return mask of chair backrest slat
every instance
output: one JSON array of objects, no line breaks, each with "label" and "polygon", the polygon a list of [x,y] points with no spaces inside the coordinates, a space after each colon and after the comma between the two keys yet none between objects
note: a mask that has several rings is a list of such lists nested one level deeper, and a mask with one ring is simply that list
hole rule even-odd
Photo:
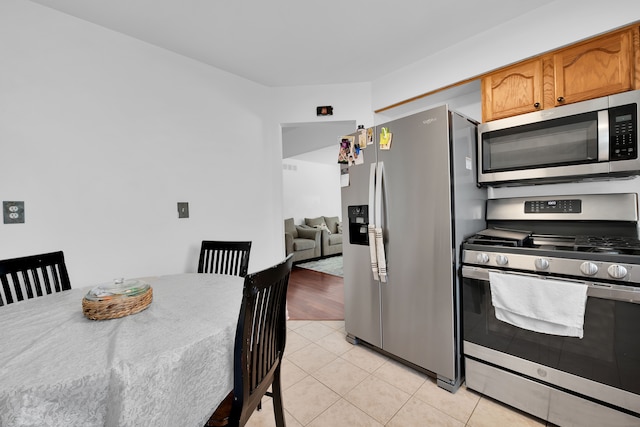
[{"label": "chair backrest slat", "polygon": [[209,273],[235,275],[241,277],[245,277],[247,273],[251,246],[251,241],[202,241],[198,265],[198,273]]},{"label": "chair backrest slat", "polygon": [[52,284],[51,275],[57,274],[56,273],[55,269],[51,266],[47,266],[43,268],[43,275],[44,291],[48,294],[52,293],[53,292],[51,291],[55,289],[55,285],[52,289]]},{"label": "chair backrest slat", "polygon": [[[32,281],[32,287],[35,292],[36,296],[43,296],[43,293],[41,281],[38,273],[38,269],[34,268],[28,270],[27,276],[29,272],[31,273]],[[47,274],[46,270],[46,266],[43,266],[41,271],[43,271],[45,278]]]},{"label": "chair backrest slat", "polygon": [[3,285],[0,289],[0,306],[53,293],[71,289],[69,278],[64,259],[63,251],[4,260],[0,260],[0,281]]},{"label": "chair backrest slat", "polygon": [[[48,267],[51,269],[50,275],[53,279],[53,284],[55,292],[59,292],[62,290],[60,281],[59,266],[57,265],[52,265]],[[48,285],[47,287],[47,292],[51,289]]]}]

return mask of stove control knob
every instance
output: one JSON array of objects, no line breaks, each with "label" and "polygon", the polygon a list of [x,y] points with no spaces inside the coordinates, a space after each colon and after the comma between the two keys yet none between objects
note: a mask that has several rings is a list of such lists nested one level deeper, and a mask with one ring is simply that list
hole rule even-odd
[{"label": "stove control knob", "polygon": [[546,270],[549,266],[549,260],[545,258],[537,258],[534,262],[536,269],[541,270]]},{"label": "stove control knob", "polygon": [[598,267],[595,263],[589,262],[583,262],[580,266],[580,270],[584,275],[591,276],[595,275],[598,271]]},{"label": "stove control knob", "polygon": [[476,257],[476,261],[480,264],[485,264],[489,261],[489,257],[488,254],[484,253],[478,253]]},{"label": "stove control knob", "polygon": [[608,273],[611,277],[616,279],[620,279],[624,278],[627,274],[627,270],[628,269],[621,265],[612,264],[614,265],[609,266],[607,272],[608,270]]},{"label": "stove control knob", "polygon": [[501,254],[496,256],[496,263],[503,266],[508,264],[508,260],[507,256]]}]

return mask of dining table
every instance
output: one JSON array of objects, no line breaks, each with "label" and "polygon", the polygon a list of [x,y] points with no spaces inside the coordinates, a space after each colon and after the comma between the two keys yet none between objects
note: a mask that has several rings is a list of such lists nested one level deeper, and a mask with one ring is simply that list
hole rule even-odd
[{"label": "dining table", "polygon": [[203,426],[218,405],[233,388],[233,359],[235,334],[242,297],[243,278],[229,275],[186,273],[145,278],[153,292],[153,300],[146,309],[135,314],[108,320],[91,320],[83,315],[82,299],[92,287],[73,289],[0,307],[0,427],[52,426],[67,427],[113,426],[124,427],[159,426],[176,427]]}]

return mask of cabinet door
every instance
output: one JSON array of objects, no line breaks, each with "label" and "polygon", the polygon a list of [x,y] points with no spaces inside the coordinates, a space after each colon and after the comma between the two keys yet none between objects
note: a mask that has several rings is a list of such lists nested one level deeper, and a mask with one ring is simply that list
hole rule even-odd
[{"label": "cabinet door", "polygon": [[624,31],[596,39],[567,49],[561,50],[554,54],[554,71],[555,105],[557,106],[622,92],[632,89],[632,72],[631,31]]},{"label": "cabinet door", "polygon": [[532,59],[487,75],[481,80],[483,122],[489,121],[524,113],[535,111],[543,108],[543,83],[542,58]]}]

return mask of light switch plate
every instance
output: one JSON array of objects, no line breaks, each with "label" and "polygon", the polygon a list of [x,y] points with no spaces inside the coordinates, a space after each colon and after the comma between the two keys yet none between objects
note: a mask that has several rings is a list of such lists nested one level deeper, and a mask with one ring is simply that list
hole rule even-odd
[{"label": "light switch plate", "polygon": [[6,224],[25,223],[24,208],[24,201],[3,201],[3,213],[4,223]]},{"label": "light switch plate", "polygon": [[189,209],[188,202],[179,202],[177,203],[178,213],[178,218],[189,218]]}]

